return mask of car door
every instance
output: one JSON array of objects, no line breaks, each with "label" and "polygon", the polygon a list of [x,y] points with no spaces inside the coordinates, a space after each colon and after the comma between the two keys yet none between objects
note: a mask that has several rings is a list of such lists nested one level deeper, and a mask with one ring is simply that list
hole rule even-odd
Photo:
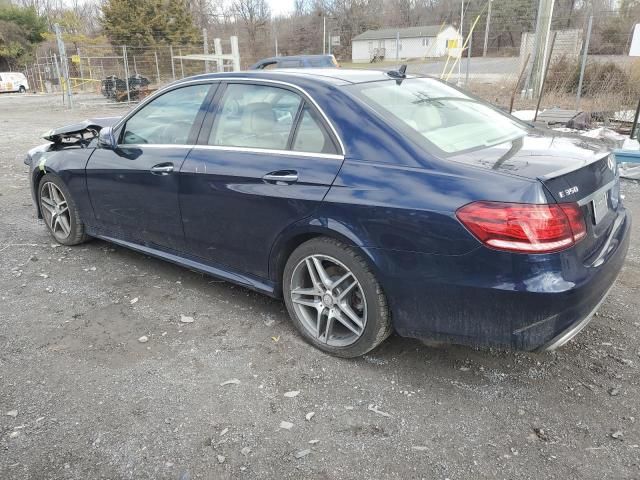
[{"label": "car door", "polygon": [[194,144],[214,89],[212,83],[197,83],[175,88],[155,98],[136,111],[113,131],[118,145],[114,148],[97,148],[90,158],[86,168],[86,181],[98,229],[102,234],[152,247],[181,252],[184,248],[184,237],[178,199],[179,178],[178,173],[187,154]]},{"label": "car door", "polygon": [[293,223],[313,214],[335,179],[343,160],[343,151],[338,139],[328,127],[326,120],[308,98],[294,89],[274,84],[250,82],[229,82],[220,88],[212,107],[214,115],[206,120],[197,144],[185,160],[180,174],[181,184],[180,202],[187,246],[190,252],[211,263],[224,265],[234,270],[267,278],[270,249],[280,233]]}]

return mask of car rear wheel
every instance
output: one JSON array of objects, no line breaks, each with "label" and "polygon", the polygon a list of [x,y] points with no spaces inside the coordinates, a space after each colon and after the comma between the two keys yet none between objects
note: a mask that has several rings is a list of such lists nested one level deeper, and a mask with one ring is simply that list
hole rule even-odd
[{"label": "car rear wheel", "polygon": [[26,92],[26,88],[24,86],[20,86],[19,89],[19,93],[24,93]]},{"label": "car rear wheel", "polygon": [[46,174],[39,182],[39,200],[41,213],[44,221],[51,234],[57,242],[66,245],[75,245],[86,241],[88,237],[84,232],[84,225],[81,220],[75,203],[72,198],[70,193],[61,179],[54,175],[50,174]]},{"label": "car rear wheel", "polygon": [[376,347],[390,335],[391,329],[390,315],[385,296],[373,273],[360,253],[352,247],[330,238],[323,237],[313,239],[299,246],[291,255],[286,264],[283,277],[285,303],[296,327],[307,341],[317,348],[331,354],[342,357],[356,357],[364,354]]}]

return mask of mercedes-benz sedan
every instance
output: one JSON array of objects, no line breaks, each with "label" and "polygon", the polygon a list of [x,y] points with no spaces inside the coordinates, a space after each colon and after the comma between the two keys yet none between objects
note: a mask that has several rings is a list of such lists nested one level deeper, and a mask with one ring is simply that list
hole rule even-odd
[{"label": "mercedes-benz sedan", "polygon": [[45,136],[51,143],[30,151],[26,159],[36,209],[57,242],[73,246],[93,236],[284,299],[293,323],[308,342],[326,352],[345,357],[360,356],[380,344],[391,333],[439,341],[530,350],[556,348],[584,327],[613,284],[624,261],[629,241],[630,219],[621,201],[616,164],[611,154],[597,142],[536,129],[436,79],[405,76],[403,72],[333,70],[246,72],[197,76],[173,83],[119,119],[97,119],[51,131]]}]

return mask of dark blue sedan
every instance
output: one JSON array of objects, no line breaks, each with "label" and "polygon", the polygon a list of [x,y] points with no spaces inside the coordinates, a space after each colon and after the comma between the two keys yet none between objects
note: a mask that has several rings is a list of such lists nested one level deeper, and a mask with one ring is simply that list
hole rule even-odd
[{"label": "dark blue sedan", "polygon": [[345,357],[361,356],[381,343],[390,333],[445,342],[528,350],[552,349],[568,341],[585,326],[613,284],[624,262],[629,240],[630,218],[622,203],[616,164],[610,152],[594,141],[539,131],[439,80],[406,76],[401,72],[332,70],[229,73],[197,76],[171,84],[120,119],[95,119],[48,132],[49,144],[29,151],[30,181],[36,208],[56,241],[72,246],[94,236],[283,299],[296,327],[307,341],[323,351]]}]

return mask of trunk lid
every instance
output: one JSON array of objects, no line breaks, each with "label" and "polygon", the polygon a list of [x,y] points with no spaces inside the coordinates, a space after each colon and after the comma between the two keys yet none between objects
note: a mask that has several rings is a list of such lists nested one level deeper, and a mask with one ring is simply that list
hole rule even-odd
[{"label": "trunk lid", "polygon": [[589,138],[533,130],[526,136],[516,141],[450,157],[452,160],[540,181],[554,200],[559,203],[577,202],[581,206],[587,227],[587,237],[580,244],[585,259],[597,253],[598,248],[606,241],[620,208],[619,178],[614,157],[603,143]]}]

